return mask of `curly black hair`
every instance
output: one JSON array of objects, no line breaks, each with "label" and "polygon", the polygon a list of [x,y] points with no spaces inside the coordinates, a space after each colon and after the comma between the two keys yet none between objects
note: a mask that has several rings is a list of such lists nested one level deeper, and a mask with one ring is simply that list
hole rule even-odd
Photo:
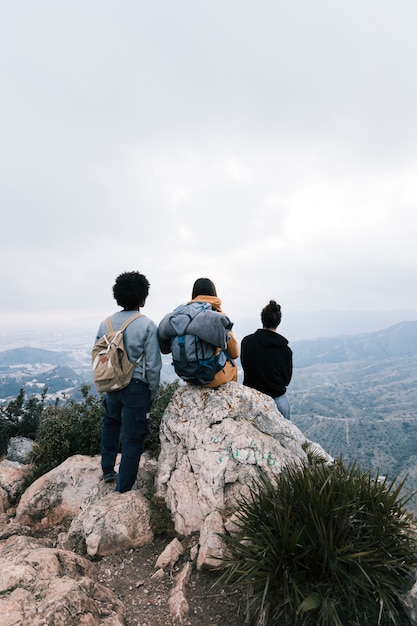
[{"label": "curly black hair", "polygon": [[118,305],[124,308],[124,310],[134,310],[144,305],[149,292],[150,283],[145,276],[137,271],[123,273],[118,276],[113,287],[113,295]]},{"label": "curly black hair", "polygon": [[265,306],[262,310],[261,315],[261,319],[263,328],[276,328],[280,324],[281,320],[281,305],[277,304],[275,300],[270,300],[269,304]]}]

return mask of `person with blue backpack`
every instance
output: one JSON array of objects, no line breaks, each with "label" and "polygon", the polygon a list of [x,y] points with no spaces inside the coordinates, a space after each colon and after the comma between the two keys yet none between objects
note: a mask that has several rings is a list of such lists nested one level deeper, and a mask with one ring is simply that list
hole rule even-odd
[{"label": "person with blue backpack", "polygon": [[172,354],[174,368],[178,376],[188,383],[214,388],[231,381],[237,381],[238,371],[234,361],[239,355],[239,346],[233,334],[232,328],[233,324],[221,309],[221,301],[217,294],[215,284],[209,278],[198,278],[193,285],[191,300],[181,305],[163,318],[158,327],[158,339],[162,354]]}]

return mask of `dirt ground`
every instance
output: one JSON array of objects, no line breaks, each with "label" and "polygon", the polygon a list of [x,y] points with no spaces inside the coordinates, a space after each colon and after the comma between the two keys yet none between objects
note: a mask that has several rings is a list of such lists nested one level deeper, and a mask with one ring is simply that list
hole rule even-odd
[{"label": "dirt ground", "polygon": [[[176,576],[185,562],[180,560],[172,572],[167,572],[163,578],[152,577],[156,573],[155,562],[172,538],[157,537],[151,545],[104,557],[95,563],[97,581],[111,589],[124,604],[126,608],[126,626],[172,626],[174,622],[170,614],[168,602],[169,595],[174,586]],[[238,607],[244,598],[241,591],[216,584],[219,575],[214,572],[200,572],[194,566],[185,595],[189,605],[189,612],[184,625],[195,626],[241,626],[244,620]]]}]

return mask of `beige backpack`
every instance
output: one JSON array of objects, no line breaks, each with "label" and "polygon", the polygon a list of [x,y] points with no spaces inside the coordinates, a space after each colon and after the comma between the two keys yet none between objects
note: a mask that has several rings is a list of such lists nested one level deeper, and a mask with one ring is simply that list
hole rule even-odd
[{"label": "beige backpack", "polygon": [[115,331],[113,328],[110,317],[106,319],[107,333],[100,338],[95,344],[92,351],[92,356],[93,378],[97,391],[102,392],[106,392],[118,390],[125,388],[130,382],[136,365],[142,358],[144,362],[144,353],[136,362],[131,362],[128,358],[124,344],[123,337],[123,332],[132,321],[142,316],[142,314],[138,313],[129,317],[119,330]]}]

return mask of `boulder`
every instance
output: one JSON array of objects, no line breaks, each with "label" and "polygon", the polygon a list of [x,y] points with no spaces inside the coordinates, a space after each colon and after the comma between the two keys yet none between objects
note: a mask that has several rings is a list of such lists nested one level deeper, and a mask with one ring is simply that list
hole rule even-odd
[{"label": "boulder", "polygon": [[33,483],[29,487],[22,496],[16,510],[16,522],[23,526],[30,527],[33,531],[40,532],[57,526],[76,517],[84,507],[100,498],[115,487],[101,481],[100,455],[93,457],[82,455],[75,455],[67,459],[60,465],[42,476]]},{"label": "boulder", "polygon": [[84,509],[72,522],[67,533],[60,536],[60,544],[66,548],[84,552],[84,546],[88,555],[92,557],[119,553],[131,548],[135,548],[152,543],[154,535],[150,525],[150,508],[149,503],[140,492],[135,490],[121,494],[113,492],[103,497]]},{"label": "boulder", "polygon": [[12,437],[9,441],[6,458],[11,461],[16,461],[23,464],[30,464],[32,459],[34,442],[30,439],[25,437]]},{"label": "boulder", "polygon": [[93,564],[86,559],[71,552],[48,547],[47,542],[29,537],[15,536],[0,542],[0,613],[2,626],[15,626],[19,624],[29,624],[33,626],[43,626],[47,624],[58,624],[65,626],[80,624],[91,626],[122,626],[125,622],[123,605],[113,592],[92,580]]},{"label": "boulder", "polygon": [[46,532],[59,534],[59,543],[61,547],[92,556],[101,556],[152,543],[153,533],[150,527],[150,504],[143,494],[148,491],[156,471],[156,462],[144,455],[141,460],[140,469],[134,490],[123,494],[114,491],[115,483],[103,483],[99,456],[76,455],[69,458],[60,465],[38,479],[24,493],[17,507],[15,518],[0,530],[0,539],[18,533],[24,528],[26,533],[39,533]]},{"label": "boulder", "polygon": [[5,508],[15,501],[24,489],[27,477],[30,473],[31,469],[30,465],[19,463],[21,462],[5,459],[0,462],[0,487],[7,495],[7,503],[3,502]]},{"label": "boulder", "polygon": [[224,532],[224,528],[222,516],[218,511],[214,511],[213,513],[207,516],[201,529],[199,544],[199,550],[197,560],[197,570],[208,569],[217,569],[220,563],[219,559],[223,556],[225,549],[221,536]]},{"label": "boulder", "polygon": [[280,414],[272,398],[238,383],[231,382],[216,389],[187,385],[180,387],[174,395],[163,416],[160,429],[161,451],[156,482],[157,492],[165,501],[172,514],[176,531],[185,536],[200,531],[207,517],[215,511],[220,512],[224,523],[235,508],[239,496],[248,494],[249,487],[261,472],[277,474],[290,464],[306,460],[306,450],[310,447],[325,459],[332,459],[318,444],[312,444],[295,425]]},{"label": "boulder", "polygon": [[155,568],[160,569],[167,569],[172,570],[174,566],[184,551],[184,548],[180,541],[175,537],[166,547],[163,552],[159,556],[155,565]]},{"label": "boulder", "polygon": [[[62,464],[48,472],[32,483],[22,496],[16,510],[16,524],[28,527],[33,531],[40,532],[50,529],[56,529],[61,525],[69,523],[108,494],[114,492],[115,483],[106,483],[102,480],[101,459],[100,455],[95,456],[75,455],[65,460]],[[157,468],[157,462],[145,454],[141,458],[140,467],[134,489],[144,494],[149,491],[149,486],[153,481]]]}]

